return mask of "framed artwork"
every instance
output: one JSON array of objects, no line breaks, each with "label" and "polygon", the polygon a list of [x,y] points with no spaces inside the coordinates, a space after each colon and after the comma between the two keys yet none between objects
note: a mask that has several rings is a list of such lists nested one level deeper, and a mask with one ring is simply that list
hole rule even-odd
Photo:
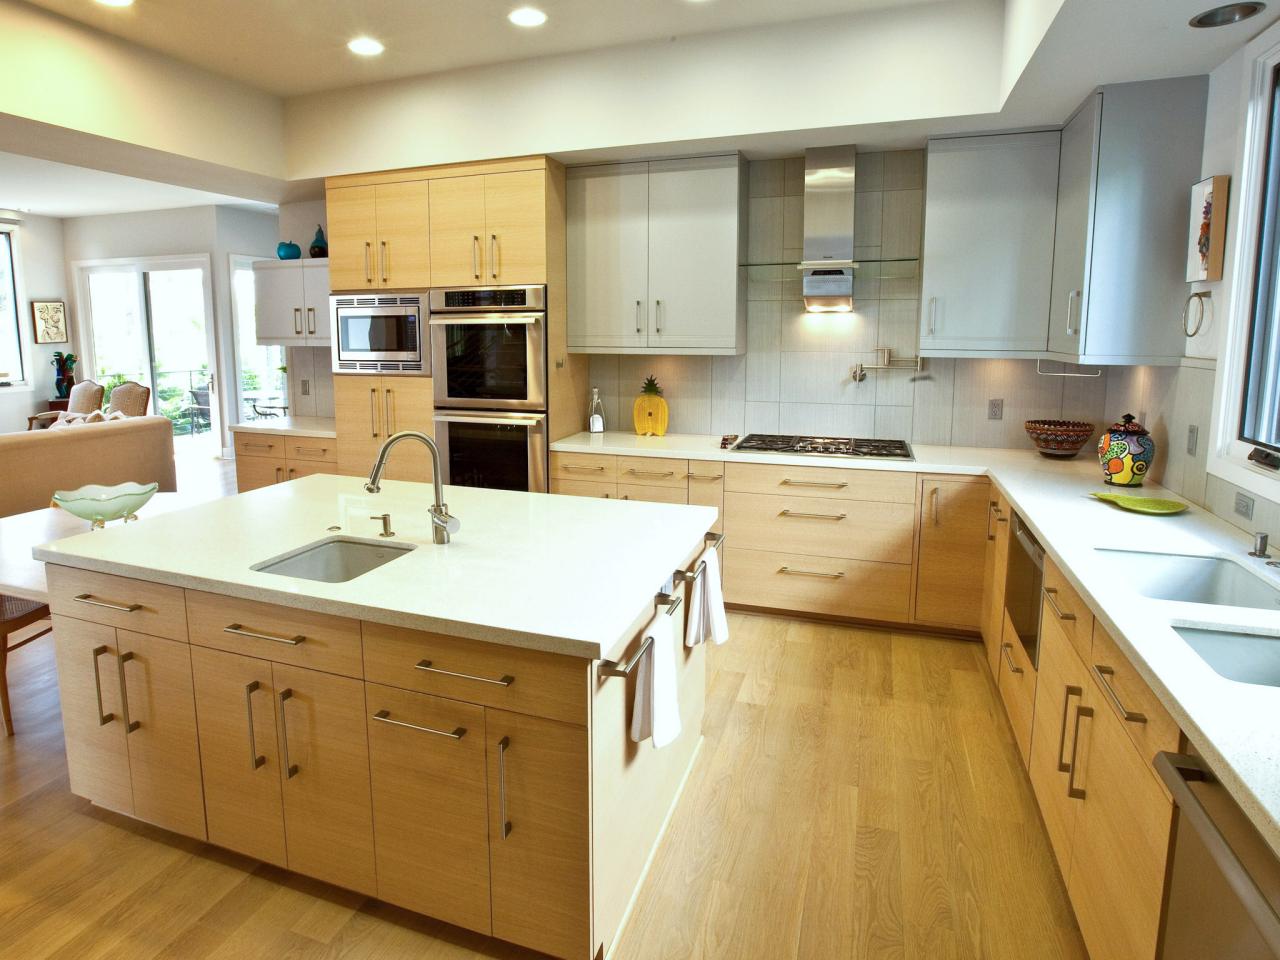
[{"label": "framed artwork", "polygon": [[67,343],[69,338],[66,315],[66,306],[64,301],[40,301],[32,300],[31,305],[34,329],[34,339],[37,344]]},{"label": "framed artwork", "polygon": [[1186,278],[1187,282],[1205,281],[1212,282],[1222,280],[1226,229],[1229,176],[1217,175],[1201,181],[1192,187],[1189,238]]}]

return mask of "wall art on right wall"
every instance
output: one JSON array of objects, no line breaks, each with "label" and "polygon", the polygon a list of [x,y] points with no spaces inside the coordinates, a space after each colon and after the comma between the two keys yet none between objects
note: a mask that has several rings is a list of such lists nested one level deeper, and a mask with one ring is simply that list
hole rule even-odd
[{"label": "wall art on right wall", "polygon": [[1226,230],[1229,178],[1226,174],[1207,178],[1194,185],[1191,192],[1191,205],[1186,282],[1215,282],[1222,279]]}]

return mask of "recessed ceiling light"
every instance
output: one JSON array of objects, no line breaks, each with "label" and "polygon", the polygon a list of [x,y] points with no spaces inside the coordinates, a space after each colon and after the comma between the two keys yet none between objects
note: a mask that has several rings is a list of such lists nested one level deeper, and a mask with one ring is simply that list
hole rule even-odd
[{"label": "recessed ceiling light", "polygon": [[509,13],[508,18],[511,23],[523,27],[537,27],[545,23],[548,19],[546,13],[538,9],[526,6],[515,9]]},{"label": "recessed ceiling light", "polygon": [[120,8],[131,6],[135,0],[96,0],[97,3],[104,6]]},{"label": "recessed ceiling light", "polygon": [[385,49],[383,44],[375,39],[365,36],[361,36],[353,39],[348,42],[347,46],[350,51],[358,55],[367,57],[380,55]]},{"label": "recessed ceiling light", "polygon": [[1208,28],[1229,25],[1239,22],[1254,16],[1265,9],[1265,3],[1259,2],[1236,2],[1213,8],[1193,17],[1189,22],[1190,26],[1198,28]]}]

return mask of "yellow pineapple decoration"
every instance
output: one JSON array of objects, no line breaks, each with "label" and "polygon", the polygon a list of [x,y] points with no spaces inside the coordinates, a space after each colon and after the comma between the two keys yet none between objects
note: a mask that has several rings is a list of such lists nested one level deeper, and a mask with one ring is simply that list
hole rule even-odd
[{"label": "yellow pineapple decoration", "polygon": [[667,432],[669,411],[661,389],[654,376],[649,375],[643,383],[640,395],[636,398],[633,409],[633,420],[636,433],[642,436],[663,436]]}]

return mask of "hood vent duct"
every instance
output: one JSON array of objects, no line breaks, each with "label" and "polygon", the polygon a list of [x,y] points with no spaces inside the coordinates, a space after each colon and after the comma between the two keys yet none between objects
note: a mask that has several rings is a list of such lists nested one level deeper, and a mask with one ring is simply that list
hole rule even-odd
[{"label": "hood vent duct", "polygon": [[802,273],[802,291],[807,312],[851,312],[853,308],[855,169],[856,148],[852,145],[806,149],[805,154],[805,174],[803,208],[803,259],[799,266]]}]

